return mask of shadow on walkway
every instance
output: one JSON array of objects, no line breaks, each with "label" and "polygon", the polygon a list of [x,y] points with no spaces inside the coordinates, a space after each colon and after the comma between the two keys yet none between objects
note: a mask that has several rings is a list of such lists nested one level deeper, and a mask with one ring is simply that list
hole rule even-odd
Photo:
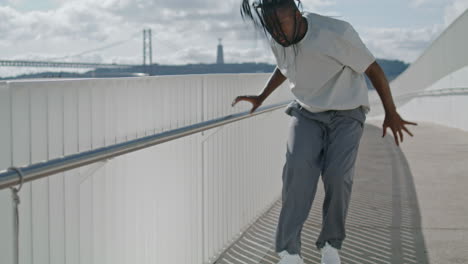
[{"label": "shadow on walkway", "polygon": [[[342,264],[387,263],[415,263],[422,264],[429,263],[426,247],[421,228],[421,216],[412,175],[408,162],[400,148],[396,145],[390,132],[385,138],[381,137],[382,129],[373,125],[366,124],[360,147],[357,161],[350,207],[346,223],[347,235],[340,252]],[[241,238],[223,253],[216,263],[277,263],[280,259],[274,251],[274,235],[281,208],[281,202],[279,198],[275,205],[243,234]],[[320,263],[320,254],[314,245],[320,231],[322,218],[321,208],[324,195],[323,183],[320,179],[316,195],[311,211],[302,231],[302,254],[307,264]]]}]

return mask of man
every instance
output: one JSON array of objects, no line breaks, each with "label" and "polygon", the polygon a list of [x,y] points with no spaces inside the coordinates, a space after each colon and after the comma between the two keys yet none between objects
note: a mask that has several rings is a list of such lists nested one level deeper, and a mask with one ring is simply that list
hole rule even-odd
[{"label": "man", "polygon": [[253,103],[251,113],[256,110],[272,92],[288,78],[291,85],[290,89],[296,98],[286,109],[286,113],[291,116],[290,133],[287,144],[286,161],[283,170],[282,208],[276,233],[275,249],[281,258],[280,264],[303,264],[301,252],[301,229],[309,213],[315,194],[319,176],[322,175],[325,191],[322,230],[315,244],[322,254],[322,264],[335,264],[340,263],[339,251],[345,238],[345,224],[352,188],[355,163],[366,116],[370,109],[364,74],[368,76],[377,90],[385,109],[385,119],[383,125],[383,137],[387,128],[392,129],[397,146],[403,139],[402,129],[413,136],[405,126],[418,124],[403,120],[397,112],[391,94],[387,79],[374,57],[361,40],[350,23],[310,12],[301,13],[293,0],[259,0],[252,5],[255,11],[256,18],[252,12],[249,0],[242,0],[241,16],[249,18],[266,33],[277,62],[277,66],[261,95],[238,96],[231,105],[243,100]]}]

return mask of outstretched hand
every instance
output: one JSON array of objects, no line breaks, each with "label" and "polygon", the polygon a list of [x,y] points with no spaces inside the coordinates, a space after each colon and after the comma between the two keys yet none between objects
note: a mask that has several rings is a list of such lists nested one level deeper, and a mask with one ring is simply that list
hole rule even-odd
[{"label": "outstretched hand", "polygon": [[417,125],[417,123],[405,121],[400,116],[396,111],[393,112],[385,115],[385,119],[383,125],[383,133],[382,137],[386,136],[386,131],[388,127],[392,130],[395,140],[396,145],[399,146],[399,139],[402,143],[403,141],[403,135],[402,130],[406,131],[409,135],[413,137],[413,134],[404,126],[408,124],[413,125]]}]

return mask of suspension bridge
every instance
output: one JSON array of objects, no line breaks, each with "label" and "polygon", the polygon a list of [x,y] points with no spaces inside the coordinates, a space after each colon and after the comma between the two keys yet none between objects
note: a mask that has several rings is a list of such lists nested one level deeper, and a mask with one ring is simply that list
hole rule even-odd
[{"label": "suspension bridge", "polygon": [[[32,68],[30,67],[49,68],[75,68],[79,69],[84,68],[117,69],[128,68],[141,65],[134,64],[102,63],[71,62],[64,62],[56,61],[72,58],[78,58],[83,55],[109,49],[123,44],[135,39],[140,33],[136,33],[127,39],[114,42],[101,47],[83,51],[79,53],[57,58],[53,58],[45,61],[27,60],[0,60],[0,67],[25,67]],[[152,33],[151,29],[143,29],[143,65],[151,65],[153,60],[152,51]]]}]

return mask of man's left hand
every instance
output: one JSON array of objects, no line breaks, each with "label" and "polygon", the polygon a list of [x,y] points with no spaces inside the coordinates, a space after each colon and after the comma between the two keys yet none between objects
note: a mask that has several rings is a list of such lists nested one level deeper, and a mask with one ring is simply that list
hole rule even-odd
[{"label": "man's left hand", "polygon": [[[394,112],[388,113],[385,115],[385,119],[383,125],[383,133],[382,137],[386,136],[386,131],[388,127],[392,130],[395,140],[396,145],[399,146],[399,139],[402,143],[403,141],[403,135],[402,130],[406,131],[409,135],[413,137],[413,134],[404,126],[408,124],[413,125],[417,125],[417,123],[405,121],[400,116],[395,110]],[[400,138],[397,137],[399,136]]]}]

